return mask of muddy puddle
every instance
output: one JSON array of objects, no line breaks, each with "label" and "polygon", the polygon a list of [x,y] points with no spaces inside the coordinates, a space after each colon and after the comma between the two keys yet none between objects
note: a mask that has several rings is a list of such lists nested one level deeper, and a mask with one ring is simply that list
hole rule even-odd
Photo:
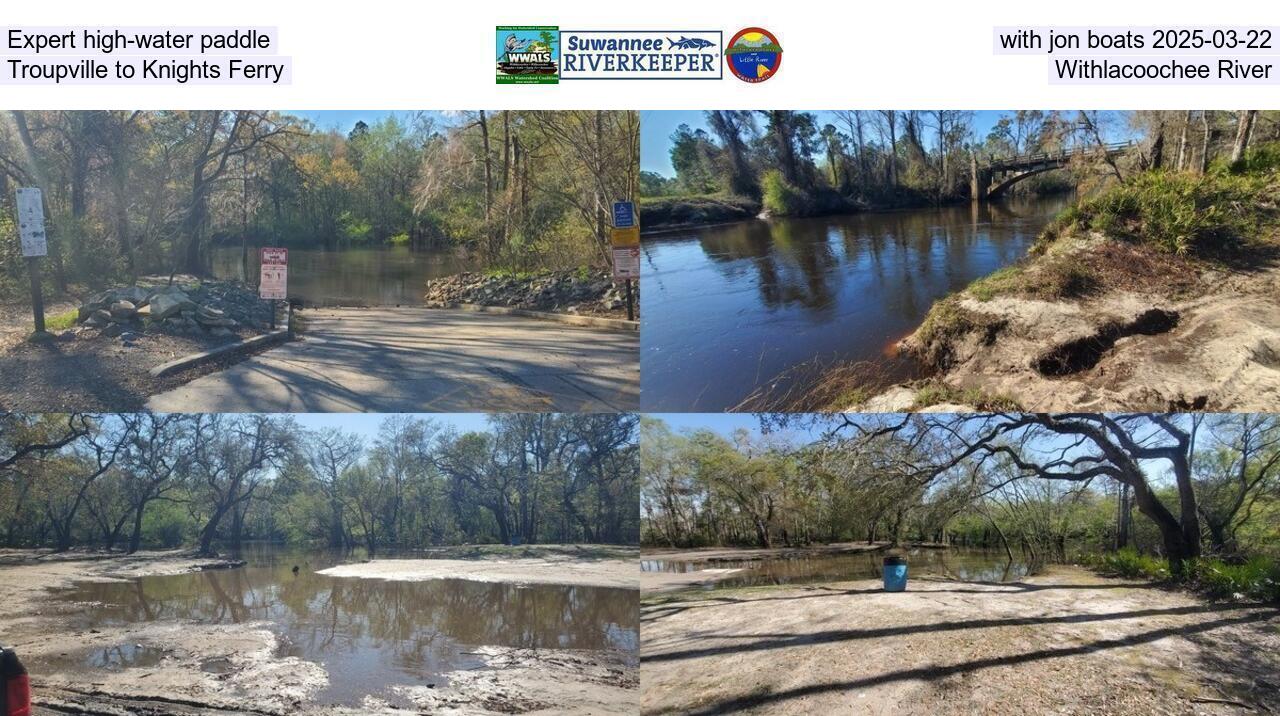
[{"label": "muddy puddle", "polygon": [[[448,672],[484,668],[483,647],[609,651],[634,664],[638,648],[638,604],[635,590],[557,585],[518,585],[445,579],[413,582],[328,577],[314,572],[355,559],[359,556],[259,548],[241,555],[248,562],[246,567],[105,583],[86,582],[55,593],[54,599],[69,606],[68,628],[88,632],[144,623],[264,624],[279,636],[278,657],[296,657],[320,664],[328,673],[329,685],[314,695],[314,702],[358,706],[366,696],[375,696],[395,705],[410,706],[391,688],[398,685],[443,688],[449,685]],[[167,657],[163,651],[144,644],[123,644],[32,660],[36,672],[88,673],[154,666]],[[211,653],[199,663],[202,671],[216,676],[233,668],[228,655]]]},{"label": "muddy puddle", "polygon": [[[802,556],[756,560],[681,561],[676,554],[664,554],[661,559],[641,559],[642,571],[686,574],[706,570],[735,570],[697,588],[707,589],[749,586],[820,583],[881,577],[883,554],[880,550],[867,553]],[[965,581],[998,582],[1020,579],[1031,573],[1031,564],[1016,554],[1012,563],[1003,551],[934,548],[906,550],[910,577],[943,577]]]}]

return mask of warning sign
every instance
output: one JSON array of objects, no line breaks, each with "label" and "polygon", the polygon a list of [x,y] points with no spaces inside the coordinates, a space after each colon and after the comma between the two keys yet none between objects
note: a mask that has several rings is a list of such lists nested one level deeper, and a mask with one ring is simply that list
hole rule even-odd
[{"label": "warning sign", "polygon": [[629,247],[638,247],[640,244],[640,232],[637,226],[623,228],[612,228],[611,243],[614,248]]},{"label": "warning sign", "polygon": [[613,261],[613,274],[615,279],[638,279],[640,266],[640,242],[639,227],[634,226],[625,228],[613,228],[611,238]]},{"label": "warning sign", "polygon": [[288,254],[288,250],[284,248],[262,248],[260,252],[260,281],[259,286],[260,298],[267,300],[283,300],[287,298]]},{"label": "warning sign", "polygon": [[16,204],[21,252],[24,257],[47,257],[47,244],[43,210],[42,195],[40,188],[17,188],[16,193]]},{"label": "warning sign", "polygon": [[613,274],[616,279],[638,279],[640,275],[640,249],[638,245],[634,247],[614,247],[613,252]]}]

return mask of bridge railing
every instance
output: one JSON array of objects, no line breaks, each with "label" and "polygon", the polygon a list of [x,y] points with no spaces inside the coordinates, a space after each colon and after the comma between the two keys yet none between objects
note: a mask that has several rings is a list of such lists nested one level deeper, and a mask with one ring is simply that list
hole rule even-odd
[{"label": "bridge railing", "polygon": [[999,158],[992,158],[985,164],[985,168],[1014,167],[1024,165],[1035,164],[1052,161],[1062,161],[1073,157],[1105,153],[1110,154],[1125,151],[1134,146],[1136,142],[1130,141],[1106,143],[1100,147],[1096,145],[1081,146],[1069,149],[1050,152],[1042,152]]}]

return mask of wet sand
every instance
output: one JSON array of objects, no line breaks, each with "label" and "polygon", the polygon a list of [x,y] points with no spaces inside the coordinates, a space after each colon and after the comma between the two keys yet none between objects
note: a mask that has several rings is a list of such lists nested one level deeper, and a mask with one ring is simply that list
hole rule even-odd
[{"label": "wet sand", "polygon": [[638,589],[640,572],[635,560],[600,560],[585,562],[564,558],[536,559],[494,559],[481,560],[441,559],[392,559],[342,565],[319,571],[323,575],[337,577],[415,581],[438,579],[457,579],[486,582],[501,582],[517,584],[547,584]]},{"label": "wet sand", "polygon": [[[87,629],[73,627],[77,604],[48,598],[49,592],[83,581],[126,581],[135,577],[175,574],[239,566],[239,561],[199,557],[187,552],[147,552],[131,556],[82,553],[57,555],[7,550],[0,554],[0,643],[16,648],[25,662],[68,664],[32,674],[36,713],[202,714],[404,714],[404,708],[370,696],[357,708],[318,703],[314,696],[329,683],[325,665],[282,654],[284,645],[267,621],[212,625],[156,616],[156,620]],[[446,687],[403,686],[397,694],[421,711],[445,714],[558,713],[635,713],[639,703],[638,670],[633,657],[606,652],[481,647],[474,654],[485,666],[448,673]],[[108,664],[96,669],[85,665],[82,658],[94,653],[127,653],[129,667]]]},{"label": "wet sand", "polygon": [[885,593],[874,579],[799,587],[764,587],[655,595],[642,600],[642,712],[652,714],[692,713],[991,714],[1067,713],[1076,714],[1226,714],[1280,712],[1280,608],[1242,603],[1212,603],[1191,594],[1160,589],[1139,581],[1106,579],[1080,568],[1062,567],[1045,574],[1006,584],[960,582],[937,578],[912,579],[907,593]]}]

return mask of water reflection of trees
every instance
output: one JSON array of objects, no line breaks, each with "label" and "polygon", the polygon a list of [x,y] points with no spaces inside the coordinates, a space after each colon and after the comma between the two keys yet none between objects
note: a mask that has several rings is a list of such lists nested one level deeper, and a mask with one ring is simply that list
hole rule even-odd
[{"label": "water reflection of trees", "polygon": [[306,572],[293,576],[286,563],[270,568],[249,568],[140,579],[125,583],[85,584],[68,594],[69,599],[94,604],[83,615],[93,625],[165,620],[210,623],[240,623],[259,620],[274,622],[287,637],[289,654],[320,659],[326,654],[374,649],[385,652],[396,666],[419,673],[466,661],[467,646],[492,645],[509,647],[636,650],[638,643],[638,608],[634,590],[557,586],[523,586],[455,580],[412,582],[330,578]]},{"label": "water reflection of trees", "polygon": [[767,308],[798,306],[819,314],[833,312],[842,289],[851,287],[850,298],[864,302],[877,295],[884,308],[883,314],[914,324],[940,296],[964,288],[971,280],[1020,258],[1045,220],[1058,210],[1059,202],[1042,201],[1033,203],[983,203],[924,210],[859,214],[824,218],[748,222],[706,230],[700,236],[701,249],[719,273],[730,281],[750,280],[757,290],[760,303]]}]

